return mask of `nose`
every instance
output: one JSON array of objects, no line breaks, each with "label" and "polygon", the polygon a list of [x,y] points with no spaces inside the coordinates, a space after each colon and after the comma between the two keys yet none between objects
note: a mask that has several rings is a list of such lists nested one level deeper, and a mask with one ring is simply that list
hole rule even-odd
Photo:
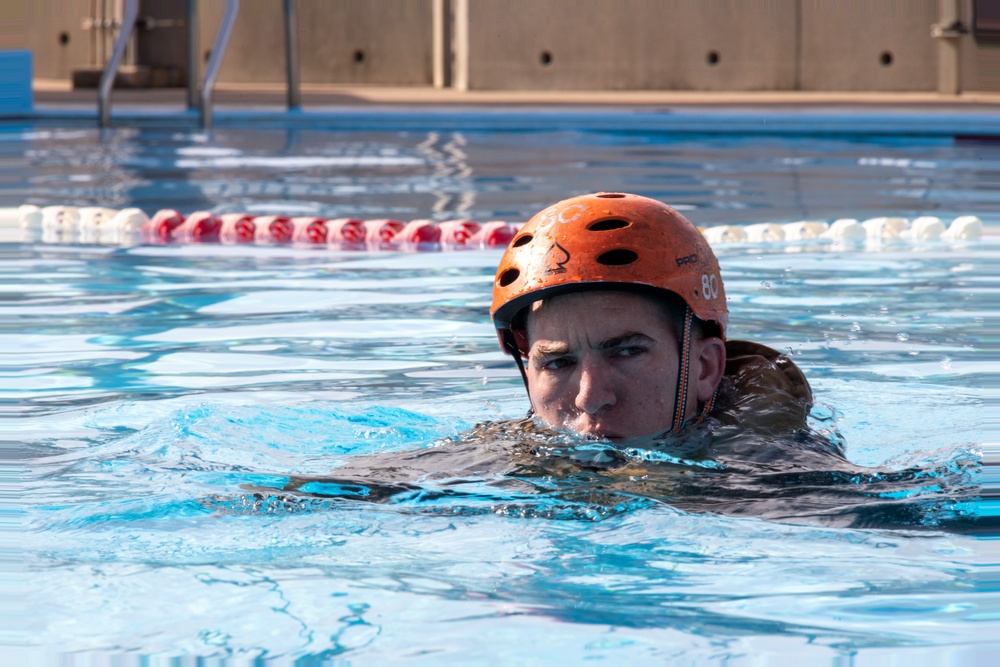
[{"label": "nose", "polygon": [[577,409],[590,415],[594,415],[603,409],[613,406],[616,402],[616,396],[607,373],[603,372],[593,363],[582,363],[580,368],[579,383],[575,403]]}]

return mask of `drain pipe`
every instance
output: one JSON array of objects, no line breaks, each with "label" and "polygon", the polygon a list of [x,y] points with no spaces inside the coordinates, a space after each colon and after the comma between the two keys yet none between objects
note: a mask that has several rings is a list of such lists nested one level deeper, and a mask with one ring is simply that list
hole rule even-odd
[{"label": "drain pipe", "polygon": [[284,0],[285,37],[286,57],[287,106],[289,110],[298,110],[301,106],[297,35],[297,24],[295,16],[295,0]]},{"label": "drain pipe", "polygon": [[469,22],[470,4],[469,0],[453,0],[452,9],[453,23],[451,27],[454,51],[454,58],[450,75],[452,87],[456,90],[463,91],[469,90],[470,84],[469,78],[470,28]]},{"label": "drain pipe", "polygon": [[435,88],[447,88],[451,86],[452,48],[452,10],[450,0],[433,0],[432,10],[433,14],[433,84]]},{"label": "drain pipe", "polygon": [[960,6],[961,0],[939,0],[939,21],[931,27],[931,34],[938,42],[938,93],[946,95],[958,95],[961,91],[961,73],[960,44],[962,36],[968,33],[968,27],[961,21]]},{"label": "drain pipe", "polygon": [[199,61],[198,26],[196,0],[186,0],[186,21],[188,37],[187,70],[187,106],[189,110],[198,108],[199,100],[197,83],[198,79]]}]

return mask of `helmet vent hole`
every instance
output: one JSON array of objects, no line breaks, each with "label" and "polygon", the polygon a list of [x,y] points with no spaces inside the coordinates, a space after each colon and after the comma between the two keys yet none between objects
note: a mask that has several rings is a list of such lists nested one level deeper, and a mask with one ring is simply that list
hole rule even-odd
[{"label": "helmet vent hole", "polygon": [[601,193],[596,195],[599,198],[624,198],[626,194],[618,193]]},{"label": "helmet vent hole", "polygon": [[638,258],[637,253],[633,251],[624,249],[616,249],[604,253],[597,257],[597,262],[603,265],[614,266],[626,265],[635,262]]},{"label": "helmet vent hole", "polygon": [[619,219],[612,219],[608,220],[604,220],[592,223],[587,228],[591,231],[606,231],[624,228],[630,226],[631,222]]},{"label": "helmet vent hole", "polygon": [[529,243],[533,239],[533,235],[529,234],[525,234],[515,239],[512,243],[512,247],[520,247]]},{"label": "helmet vent hole", "polygon": [[500,276],[498,280],[499,287],[506,287],[508,286],[518,279],[520,273],[518,269],[514,268],[511,268],[504,271]]}]

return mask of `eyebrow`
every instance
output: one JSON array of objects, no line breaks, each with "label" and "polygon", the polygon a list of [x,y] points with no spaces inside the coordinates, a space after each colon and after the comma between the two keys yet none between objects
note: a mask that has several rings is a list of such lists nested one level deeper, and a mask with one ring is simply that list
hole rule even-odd
[{"label": "eyebrow", "polygon": [[626,347],[639,344],[655,344],[655,340],[644,334],[636,332],[631,332],[602,341],[597,347],[602,350],[606,350],[621,347]]},{"label": "eyebrow", "polygon": [[545,358],[566,355],[569,351],[569,345],[562,343],[540,343],[534,348],[538,355]]},{"label": "eyebrow", "polygon": [[[655,340],[644,334],[636,332],[631,332],[622,335],[613,337],[600,342],[596,347],[598,350],[607,350],[641,344],[655,344]],[[546,357],[561,356],[569,353],[570,349],[568,345],[564,343],[539,343],[536,348],[537,354],[542,357]]]}]

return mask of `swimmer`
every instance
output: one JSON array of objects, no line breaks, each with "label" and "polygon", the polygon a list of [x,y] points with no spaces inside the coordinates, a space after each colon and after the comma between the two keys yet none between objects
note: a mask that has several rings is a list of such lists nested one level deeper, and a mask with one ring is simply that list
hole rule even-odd
[{"label": "swimmer", "polygon": [[545,516],[547,499],[612,513],[641,502],[666,502],[683,510],[852,527],[941,525],[944,507],[956,507],[969,493],[966,461],[952,471],[866,469],[847,461],[839,433],[817,433],[807,425],[814,398],[807,379],[789,357],[761,344],[728,339],[729,315],[718,260],[698,229],[671,207],[646,197],[619,193],[601,193],[569,198],[538,213],[515,235],[502,258],[494,282],[491,315],[502,349],[513,358],[520,370],[531,408],[526,419],[480,424],[470,432],[418,449],[348,459],[327,477],[290,476],[282,488],[244,486],[254,493],[248,506],[328,499],[391,503],[462,497],[507,512],[514,496],[520,516]]},{"label": "swimmer", "polygon": [[654,439],[683,436],[707,421],[716,426],[734,426],[766,435],[796,435],[806,429],[806,418],[813,400],[807,379],[789,357],[761,344],[726,339],[729,315],[718,260],[698,229],[674,209],[650,198],[620,193],[600,193],[566,199],[538,213],[518,232],[501,259],[494,284],[491,314],[503,350],[517,361],[534,414],[551,427],[626,446]]}]

